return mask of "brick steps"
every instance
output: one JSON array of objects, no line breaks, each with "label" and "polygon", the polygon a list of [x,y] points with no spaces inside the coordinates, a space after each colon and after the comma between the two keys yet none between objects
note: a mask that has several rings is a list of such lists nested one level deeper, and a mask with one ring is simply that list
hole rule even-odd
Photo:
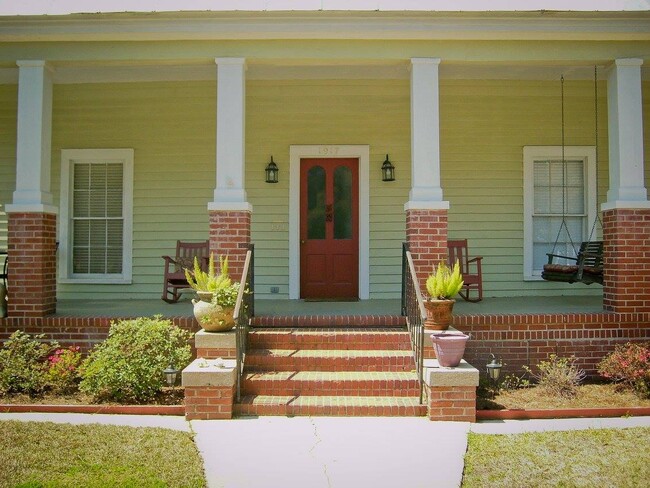
[{"label": "brick steps", "polygon": [[250,372],[245,375],[243,387],[247,393],[257,395],[263,394],[284,396],[289,395],[317,395],[325,393],[330,396],[419,396],[419,386],[415,372],[351,372],[269,371],[260,373]]},{"label": "brick steps", "polygon": [[400,328],[374,328],[349,328],[345,329],[319,328],[297,330],[293,328],[261,329],[251,330],[249,334],[249,348],[254,349],[334,349],[345,350],[349,349],[378,350],[390,349],[411,351],[409,336]]},{"label": "brick steps", "polygon": [[331,349],[323,350],[277,349],[259,349],[257,350],[249,350],[245,358],[246,369],[250,371],[410,371],[414,369],[414,363],[412,351],[388,350],[335,350]]},{"label": "brick steps", "polygon": [[[249,333],[249,347],[245,359],[245,374],[242,384],[242,399],[234,408],[234,413],[241,415],[285,415],[382,416],[420,416],[426,414],[426,407],[419,404],[419,389],[408,333],[396,320],[393,326],[391,318],[379,320],[370,317],[360,321],[362,326],[342,327],[342,323],[349,323],[349,317],[337,318],[328,317],[329,321],[339,325],[332,327],[281,327],[278,322],[274,327],[252,329]],[[303,322],[309,324],[320,323],[317,318]],[[258,323],[264,322],[264,317],[259,317]]]},{"label": "brick steps", "polygon": [[235,413],[241,415],[314,416],[426,416],[426,405],[420,405],[417,397],[363,397],[341,396],[288,396],[250,395],[242,398],[240,403],[234,405]]},{"label": "brick steps", "polygon": [[324,315],[309,315],[299,316],[257,316],[253,317],[251,327],[274,328],[312,328],[317,327],[338,328],[383,327],[393,327],[402,328],[406,326],[406,318],[399,315],[340,315],[336,316]]}]

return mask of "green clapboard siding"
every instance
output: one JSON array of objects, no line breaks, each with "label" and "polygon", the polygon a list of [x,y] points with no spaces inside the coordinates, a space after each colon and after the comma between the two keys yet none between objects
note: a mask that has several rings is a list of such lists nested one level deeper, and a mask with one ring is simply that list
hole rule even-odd
[{"label": "green clapboard siding", "polygon": [[[11,202],[15,188],[16,168],[16,135],[17,113],[17,85],[0,85],[0,250],[7,250],[8,246],[7,239],[7,216],[5,212],[5,205]],[[0,260],[0,267],[3,263],[2,258]]]},{"label": "green clapboard siding", "polygon": [[[449,238],[469,238],[470,254],[483,256],[484,291],[487,296],[547,295],[564,294],[569,288],[572,294],[601,294],[601,288],[536,281],[523,282],[523,145],[561,145],[561,86],[559,81],[459,80],[441,82],[440,95],[442,182],[445,199],[450,200],[449,223]],[[594,91],[593,81],[565,81],[565,145],[595,145]],[[599,201],[603,202],[606,196],[608,163],[606,101],[606,86],[602,81],[599,86]]]},{"label": "green clapboard siding", "polygon": [[[288,264],[289,146],[293,144],[368,144],[370,148],[370,298],[398,298],[401,275],[401,243],[405,237],[404,209],[410,186],[410,90],[408,80],[256,80],[247,82],[246,117],[246,191],[254,208],[252,238],[256,246],[256,290],[260,298],[288,297]],[[207,201],[211,201],[215,178],[215,87],[213,82],[110,83],[54,86],[52,161],[52,191],[58,206],[60,179],[60,151],[64,148],[131,148],[135,149],[133,285],[59,285],[60,298],[151,298],[159,296],[162,282],[162,255],[172,253],[177,239],[206,239],[208,231]],[[601,288],[523,281],[523,175],[522,148],[526,145],[560,145],[560,81],[442,80],[440,90],[442,183],[445,199],[450,200],[449,237],[468,237],[472,254],[483,256],[486,296],[561,295],[570,289],[572,293],[600,294]],[[16,85],[0,85],[0,205],[10,202],[15,185]],[[566,145],[594,145],[593,85],[588,81],[566,81]],[[608,182],[606,87],[603,81],[599,87],[599,202],[605,201]],[[644,82],[645,157],[646,187],[650,186],[650,82]],[[397,182],[382,183],[379,169],[387,152],[396,167]],[[264,169],[272,154],[281,171],[278,185],[264,184]],[[0,206],[0,248],[6,247],[6,218]],[[269,294],[273,286],[279,287],[280,295]]]},{"label": "green clapboard siding", "polygon": [[58,293],[61,298],[140,298],[160,296],[162,285],[162,255],[173,254],[176,240],[204,240],[208,234],[207,201],[212,200],[215,178],[215,103],[216,91],[213,83],[207,82],[171,83],[141,83],[56,85],[54,93],[53,140],[53,161],[52,182],[58,205],[60,178],[60,151],[64,148],[134,148],[133,285],[88,285],[60,284]]},{"label": "green clapboard siding", "polygon": [[[288,297],[288,278],[289,146],[293,144],[366,144],[370,145],[370,282],[371,298],[393,298],[399,296],[401,284],[401,242],[406,238],[403,205],[407,200],[410,183],[410,90],[408,80],[293,80],[289,81],[251,81],[247,83],[247,103],[246,181],[248,197],[253,206],[252,238],[256,247],[256,294],[261,298]],[[387,152],[396,168],[398,180],[389,184],[381,181],[380,168]],[[264,184],[264,169],[272,154],[280,169],[280,182],[274,185]],[[271,286],[279,287],[280,295],[270,295]]]}]

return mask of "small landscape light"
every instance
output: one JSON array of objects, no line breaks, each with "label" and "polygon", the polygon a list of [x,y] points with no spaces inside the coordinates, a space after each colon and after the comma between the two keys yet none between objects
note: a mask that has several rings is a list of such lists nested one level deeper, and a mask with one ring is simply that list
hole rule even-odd
[{"label": "small landscape light", "polygon": [[495,355],[491,353],[490,355],[492,359],[486,366],[487,372],[490,379],[496,383],[498,381],[503,364],[496,359]]},{"label": "small landscape light", "polygon": [[176,379],[179,372],[173,365],[171,362],[169,365],[163,372],[165,379],[166,382],[169,387],[173,387],[176,383]]}]

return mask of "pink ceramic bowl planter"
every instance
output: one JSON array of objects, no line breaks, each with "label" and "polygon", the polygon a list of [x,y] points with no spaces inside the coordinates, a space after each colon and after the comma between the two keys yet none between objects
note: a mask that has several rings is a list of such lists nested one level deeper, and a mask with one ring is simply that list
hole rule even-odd
[{"label": "pink ceramic bowl planter", "polygon": [[442,334],[431,334],[431,337],[437,358],[441,367],[456,367],[459,365],[464,353],[466,343],[470,336],[463,334]]}]

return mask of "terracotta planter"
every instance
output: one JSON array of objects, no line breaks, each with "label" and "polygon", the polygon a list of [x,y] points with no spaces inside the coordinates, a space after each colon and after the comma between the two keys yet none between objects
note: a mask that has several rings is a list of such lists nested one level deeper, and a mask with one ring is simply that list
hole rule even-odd
[{"label": "terracotta planter", "polygon": [[[201,300],[192,300],[194,307],[193,312],[196,319],[200,326],[207,332],[223,332],[231,330],[236,325],[233,317],[234,307],[224,307],[212,304],[209,300],[206,300],[207,296],[200,296]],[[212,294],[208,294],[211,300]]]},{"label": "terracotta planter", "polygon": [[424,328],[427,330],[447,330],[451,324],[453,319],[452,313],[455,300],[451,299],[445,300],[435,300],[431,299],[424,302],[424,304],[427,314],[427,318],[424,323]]},{"label": "terracotta planter", "polygon": [[456,367],[459,365],[464,353],[467,340],[469,339],[469,336],[464,334],[430,334],[439,364],[444,367]]}]

